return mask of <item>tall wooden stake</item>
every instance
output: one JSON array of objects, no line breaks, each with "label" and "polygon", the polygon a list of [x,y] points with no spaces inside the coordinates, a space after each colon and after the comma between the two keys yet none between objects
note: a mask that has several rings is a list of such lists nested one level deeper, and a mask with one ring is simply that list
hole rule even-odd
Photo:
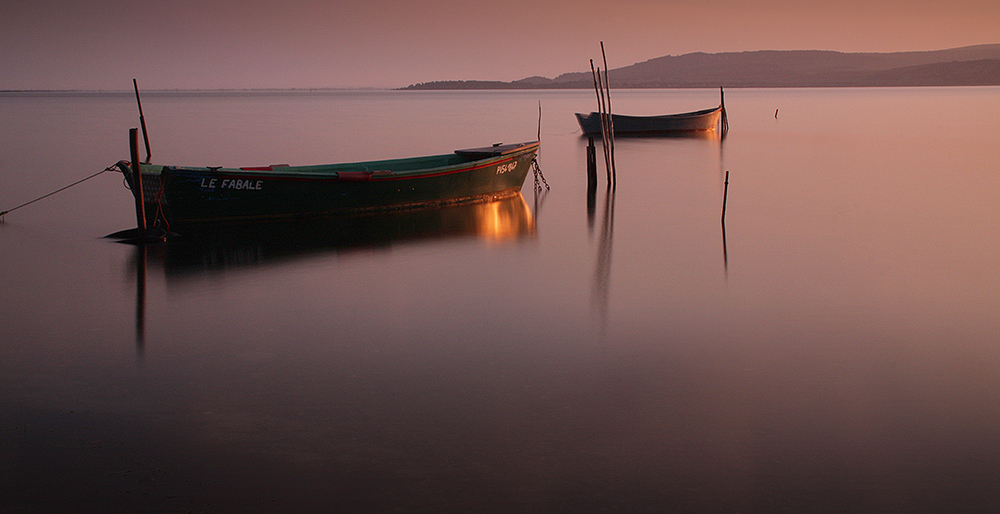
[{"label": "tall wooden stake", "polygon": [[146,163],[149,163],[151,158],[150,146],[145,123],[136,79],[133,79],[134,88],[139,112],[140,125],[141,127],[145,146],[146,156]]},{"label": "tall wooden stake", "polygon": [[610,186],[610,175],[611,171],[610,158],[610,153],[608,137],[606,129],[606,119],[603,100],[600,84],[604,83],[600,78],[600,71],[595,69],[593,61],[591,58],[592,75],[593,74],[595,90],[598,100],[598,109],[601,122],[602,132],[602,141],[605,155],[606,165],[606,171],[608,175],[609,184]]},{"label": "tall wooden stake", "polygon": [[605,93],[607,97],[606,102],[607,111],[608,115],[607,120],[610,145],[610,152],[611,172],[612,182],[616,185],[615,142],[615,137],[613,119],[613,112],[611,104],[609,73],[603,41],[601,41],[601,45],[602,55],[605,71],[604,77],[605,81],[604,85]]},{"label": "tall wooden stake", "polygon": [[608,187],[610,188],[613,182],[612,171],[613,171],[612,148],[612,136],[610,130],[610,112],[608,108],[605,89],[606,69],[603,75],[600,66],[597,69],[597,78],[600,86],[599,93],[601,97],[602,119],[602,130],[604,137],[606,160],[606,168]]},{"label": "tall wooden stake", "polygon": [[137,223],[138,232],[137,237],[144,237],[146,234],[146,224],[142,181],[141,166],[139,162],[138,141],[138,129],[132,128],[129,130],[131,169],[133,176],[132,185],[134,189],[133,194],[135,198]]}]

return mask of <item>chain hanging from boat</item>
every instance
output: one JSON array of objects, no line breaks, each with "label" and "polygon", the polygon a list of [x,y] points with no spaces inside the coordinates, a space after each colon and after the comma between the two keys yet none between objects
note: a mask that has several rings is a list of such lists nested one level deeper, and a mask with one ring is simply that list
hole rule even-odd
[{"label": "chain hanging from boat", "polygon": [[534,176],[534,188],[536,192],[541,192],[543,186],[546,191],[550,189],[550,187],[547,182],[542,172],[538,163],[537,158],[532,160],[531,166]]}]

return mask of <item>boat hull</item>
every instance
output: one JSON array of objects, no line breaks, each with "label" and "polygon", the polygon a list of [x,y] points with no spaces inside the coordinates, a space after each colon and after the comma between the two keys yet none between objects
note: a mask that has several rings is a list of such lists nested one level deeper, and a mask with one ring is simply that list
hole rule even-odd
[{"label": "boat hull", "polygon": [[[616,114],[612,115],[613,128],[615,136],[624,135],[664,135],[717,130],[724,108],[720,107],[685,113],[655,116],[633,116]],[[575,113],[583,134],[589,136],[602,134],[600,113],[592,112],[588,114]]]},{"label": "boat hull", "polygon": [[154,209],[173,231],[177,227],[210,223],[251,221],[406,209],[491,200],[518,194],[539,147],[537,142],[458,151],[453,154],[406,159],[301,167],[270,167],[234,169],[166,166],[143,169],[144,182],[149,173],[159,171],[160,194],[147,195],[147,213]]}]

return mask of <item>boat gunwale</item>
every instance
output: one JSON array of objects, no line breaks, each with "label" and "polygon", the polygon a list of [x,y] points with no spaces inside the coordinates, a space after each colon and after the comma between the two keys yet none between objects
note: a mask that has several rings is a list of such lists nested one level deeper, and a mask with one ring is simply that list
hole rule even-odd
[{"label": "boat gunwale", "polygon": [[[394,171],[387,168],[394,164],[423,160],[432,162],[436,159],[445,160],[463,157],[457,153],[382,160],[297,166],[273,166],[271,170],[218,167],[204,167],[160,165],[163,173],[211,174],[220,178],[240,177],[258,179],[276,179],[298,181],[334,181],[341,180],[339,173],[372,173],[368,181],[385,181],[418,178],[428,178],[476,170],[516,158],[526,153],[535,152],[541,146],[539,141],[510,144],[513,148],[510,151],[496,155],[485,156],[481,158],[467,158],[458,162],[441,166]],[[333,167],[345,169],[329,169]]]}]

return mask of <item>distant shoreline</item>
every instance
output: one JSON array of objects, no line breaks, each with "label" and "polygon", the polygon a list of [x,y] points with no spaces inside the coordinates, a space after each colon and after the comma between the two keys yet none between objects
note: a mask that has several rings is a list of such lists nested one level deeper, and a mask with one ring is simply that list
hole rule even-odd
[{"label": "distant shoreline", "polygon": [[[612,87],[617,89],[672,88],[782,88],[991,86],[1000,85],[1000,43],[928,52],[870,53],[847,53],[828,51],[762,51],[707,54],[699,53],[661,57],[611,70],[607,72]],[[536,76],[510,82],[492,81],[438,81],[410,85],[403,89],[421,90],[446,89],[590,89],[594,87],[593,73],[588,71],[563,74],[553,79]]]},{"label": "distant shoreline", "polygon": [[[831,51],[799,50],[731,52],[710,54],[698,52],[676,56],[665,56],[607,71],[612,88],[617,89],[788,88],[932,87],[1000,86],[1000,43],[924,52],[870,53],[847,53]],[[380,91],[446,90],[559,90],[592,89],[594,85],[591,71],[565,73],[554,78],[535,76],[513,81],[457,80],[423,82],[395,88],[334,88],[330,87],[292,88],[232,88],[150,89],[141,91],[157,94],[312,93]],[[60,94],[132,94],[132,89],[111,90],[74,90],[10,89],[0,90],[1,95]]]}]

